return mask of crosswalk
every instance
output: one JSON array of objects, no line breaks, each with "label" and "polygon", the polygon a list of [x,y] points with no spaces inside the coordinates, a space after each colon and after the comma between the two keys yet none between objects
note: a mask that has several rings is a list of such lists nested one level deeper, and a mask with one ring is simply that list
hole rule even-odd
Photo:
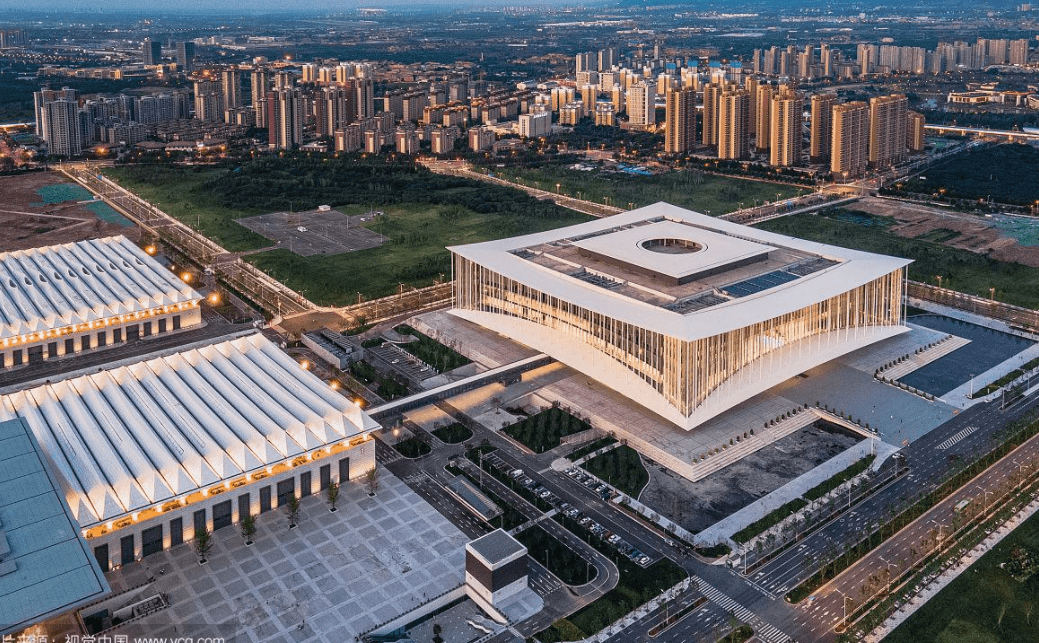
[{"label": "crosswalk", "polygon": [[743,622],[748,623],[752,626],[758,639],[767,643],[792,643],[793,639],[775,627],[763,621],[747,609],[720,591],[701,580],[700,587],[703,594],[706,598],[728,612],[734,614],[736,618]]},{"label": "crosswalk", "polygon": [[953,446],[977,430],[978,426],[968,426],[955,434],[937,446],[936,448],[940,450],[945,450]]}]

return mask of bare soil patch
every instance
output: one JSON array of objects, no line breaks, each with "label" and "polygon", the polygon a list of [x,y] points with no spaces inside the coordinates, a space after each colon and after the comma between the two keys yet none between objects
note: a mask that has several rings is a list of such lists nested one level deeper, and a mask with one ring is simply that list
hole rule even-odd
[{"label": "bare soil patch", "polygon": [[104,221],[84,205],[73,201],[54,203],[44,203],[37,190],[46,186],[70,182],[63,176],[53,172],[39,172],[0,177],[0,251],[14,251],[43,246],[73,242],[121,234],[136,242],[140,240],[140,230],[136,226],[128,227]]}]

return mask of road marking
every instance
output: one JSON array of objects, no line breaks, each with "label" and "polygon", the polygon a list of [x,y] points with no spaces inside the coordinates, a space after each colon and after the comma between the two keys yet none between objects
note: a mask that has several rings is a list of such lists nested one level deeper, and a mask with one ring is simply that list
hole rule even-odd
[{"label": "road marking", "polygon": [[767,643],[791,643],[793,639],[772,625],[762,620],[749,610],[701,579],[699,583],[700,588],[705,597],[726,611],[732,613],[739,619],[752,625],[759,638]]},{"label": "road marking", "polygon": [[977,430],[978,426],[968,426],[955,434],[937,446],[936,448],[940,450],[946,450],[965,438]]}]

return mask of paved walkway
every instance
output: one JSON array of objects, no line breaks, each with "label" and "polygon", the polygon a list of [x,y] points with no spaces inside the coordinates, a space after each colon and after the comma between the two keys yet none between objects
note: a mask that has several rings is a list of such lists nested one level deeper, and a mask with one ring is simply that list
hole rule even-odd
[{"label": "paved walkway", "polygon": [[215,531],[208,565],[200,566],[190,543],[182,544],[106,575],[115,592],[148,582],[170,597],[171,606],[140,621],[149,636],[215,636],[201,631],[185,631],[185,624],[234,624],[237,643],[341,643],[464,582],[464,546],[469,538],[384,468],[377,497],[369,498],[361,483],[344,484],[335,515],[328,512],[324,497],[303,498],[298,529],[288,530],[284,511],[276,510],[258,517],[254,546],[246,547],[236,526]]},{"label": "paved walkway", "polygon": [[943,402],[961,408],[966,408],[976,403],[1001,395],[999,391],[983,398],[970,399],[971,391],[976,391],[995,381],[1030,361],[1039,357],[1039,344],[1035,344],[1029,348],[1015,355],[985,372],[975,376],[972,380],[952,390],[940,398]]}]

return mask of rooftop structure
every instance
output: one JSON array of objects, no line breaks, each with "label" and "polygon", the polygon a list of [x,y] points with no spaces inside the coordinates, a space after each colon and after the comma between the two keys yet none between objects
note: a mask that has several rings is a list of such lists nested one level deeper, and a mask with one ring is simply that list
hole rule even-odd
[{"label": "rooftop structure", "polygon": [[454,255],[456,315],[488,327],[550,355],[600,381],[685,429],[690,429],[734,405],[813,366],[876,341],[903,332],[901,302],[906,260],[806,241],[742,226],[661,203],[603,219],[533,235],[450,248]]},{"label": "rooftop structure", "polygon": [[270,475],[278,465],[294,463],[300,457],[308,462],[345,448],[351,441],[367,439],[367,433],[379,427],[356,404],[340,395],[259,334],[239,338],[46,385],[0,397],[0,419],[23,418],[36,435],[64,481],[64,494],[78,523],[93,536],[113,528],[113,524],[128,518],[135,523],[162,512],[167,504],[186,505],[248,481]]},{"label": "rooftop structure", "polygon": [[79,532],[79,528],[63,498],[64,494],[58,481],[46,464],[47,460],[32,433],[23,421],[17,419],[0,422],[0,598],[0,635],[6,636],[96,599],[109,592],[109,586]]},{"label": "rooftop structure", "polygon": [[0,369],[127,341],[138,336],[178,329],[200,323],[199,303],[201,295],[127,239],[118,236],[0,254]]}]

